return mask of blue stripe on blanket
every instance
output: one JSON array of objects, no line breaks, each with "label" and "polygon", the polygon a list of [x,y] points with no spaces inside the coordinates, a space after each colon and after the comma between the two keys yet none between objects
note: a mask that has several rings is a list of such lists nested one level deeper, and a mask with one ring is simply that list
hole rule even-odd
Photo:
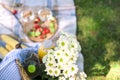
[{"label": "blue stripe on blanket", "polygon": [[19,23],[17,23],[14,27],[14,32],[17,37],[20,37],[20,32],[19,34],[20,30],[19,32],[20,27],[21,27]]},{"label": "blue stripe on blanket", "polygon": [[22,1],[20,0],[15,0],[15,3],[20,3]]},{"label": "blue stripe on blanket", "polygon": [[52,7],[52,4],[51,0],[47,0],[47,7],[50,8]]}]

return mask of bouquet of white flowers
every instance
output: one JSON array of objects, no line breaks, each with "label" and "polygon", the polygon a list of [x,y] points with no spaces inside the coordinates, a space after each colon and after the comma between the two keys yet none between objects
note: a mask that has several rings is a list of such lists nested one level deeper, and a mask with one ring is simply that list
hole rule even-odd
[{"label": "bouquet of white flowers", "polygon": [[76,64],[79,54],[80,50],[81,52],[81,47],[79,43],[76,38],[76,36],[70,34],[64,33],[62,33],[62,36],[61,34],[59,38],[56,42],[56,47],[53,49],[51,49],[47,51],[47,55],[44,56],[42,60],[42,61],[45,65],[45,71],[48,76],[52,77],[52,79],[50,80],[76,80],[76,76],[79,70],[78,65]]}]

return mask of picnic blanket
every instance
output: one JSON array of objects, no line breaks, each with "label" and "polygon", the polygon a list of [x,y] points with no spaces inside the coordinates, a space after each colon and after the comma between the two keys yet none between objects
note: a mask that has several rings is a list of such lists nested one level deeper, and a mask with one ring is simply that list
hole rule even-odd
[{"label": "picnic blanket", "polygon": [[[57,18],[58,24],[59,29],[58,29],[56,33],[51,39],[51,40],[48,40],[47,41],[52,42],[50,41],[56,39],[54,38],[58,36],[60,31],[64,31],[72,34],[76,34],[76,19],[75,8],[73,0],[64,0],[66,1],[60,0],[34,0],[36,1],[32,0],[3,0],[5,1],[1,0],[0,0],[0,4],[4,4],[12,7],[13,6],[17,3],[18,4],[22,4],[22,6],[18,7],[18,11],[17,15],[13,15],[10,11],[6,9],[1,5],[0,6],[0,34],[8,34],[13,36],[17,36],[18,38],[18,40],[26,40],[26,42],[30,42],[25,44],[32,46],[30,45],[34,46],[33,45],[38,45],[38,44],[34,42],[34,44],[33,44],[32,40],[31,42],[24,32],[22,26],[19,21],[20,17],[20,13],[25,7],[29,7],[34,9],[37,10],[41,8],[46,7],[50,9],[53,13],[53,15]],[[43,42],[44,44],[45,42],[45,41]],[[39,42],[39,44],[39,46],[40,44]]]},{"label": "picnic blanket", "polygon": [[[26,43],[26,45],[35,47],[36,45],[40,46],[43,45],[48,47],[52,45],[50,44],[53,44],[54,39],[55,39],[60,35],[60,31],[64,31],[69,33],[72,34],[76,35],[76,17],[74,1],[72,0],[0,0],[0,34],[7,34],[12,36],[17,37],[18,40],[24,42],[25,45]],[[19,20],[20,20],[20,14],[23,9],[26,8],[26,7],[35,9],[36,10],[43,8],[48,8],[52,11],[54,16],[57,18],[58,24],[59,29],[58,29],[56,33],[50,40],[46,40],[43,42],[32,42],[27,36],[24,32],[23,29],[23,27]],[[3,4],[8,6],[13,7],[16,3],[21,5],[22,6],[18,7],[17,8],[18,11],[16,15],[13,15],[8,9],[3,6]],[[84,61],[82,54],[80,53],[77,64],[78,64],[80,72],[84,72],[83,59]],[[77,75],[81,75],[83,74],[79,74]],[[78,80],[80,79],[79,77]],[[25,43],[24,41],[25,39]]]}]

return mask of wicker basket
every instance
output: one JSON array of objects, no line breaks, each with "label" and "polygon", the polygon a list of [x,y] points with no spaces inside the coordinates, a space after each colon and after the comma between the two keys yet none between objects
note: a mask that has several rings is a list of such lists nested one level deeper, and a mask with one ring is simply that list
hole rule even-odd
[{"label": "wicker basket", "polygon": [[22,80],[31,80],[30,77],[29,77],[21,64],[18,59],[16,59],[16,63],[18,67],[21,77]]}]

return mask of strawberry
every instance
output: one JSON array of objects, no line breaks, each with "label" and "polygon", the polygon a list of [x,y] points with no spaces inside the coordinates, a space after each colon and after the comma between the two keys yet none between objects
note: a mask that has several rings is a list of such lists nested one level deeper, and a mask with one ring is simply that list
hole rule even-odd
[{"label": "strawberry", "polygon": [[17,14],[17,10],[12,10],[12,14],[15,14],[13,15]]},{"label": "strawberry", "polygon": [[40,39],[44,39],[43,35],[40,35]]},{"label": "strawberry", "polygon": [[46,33],[43,29],[42,34],[42,35],[46,35]]},{"label": "strawberry", "polygon": [[42,35],[44,34],[40,35],[40,39],[44,39],[46,36],[47,35]]},{"label": "strawberry", "polygon": [[36,23],[40,22],[40,18],[38,17],[34,19],[34,23]]},{"label": "strawberry", "polygon": [[50,29],[46,27],[42,30],[46,33],[44,34],[46,34],[50,33]]},{"label": "strawberry", "polygon": [[33,28],[38,29],[41,27],[37,24],[36,23],[33,27]]}]

